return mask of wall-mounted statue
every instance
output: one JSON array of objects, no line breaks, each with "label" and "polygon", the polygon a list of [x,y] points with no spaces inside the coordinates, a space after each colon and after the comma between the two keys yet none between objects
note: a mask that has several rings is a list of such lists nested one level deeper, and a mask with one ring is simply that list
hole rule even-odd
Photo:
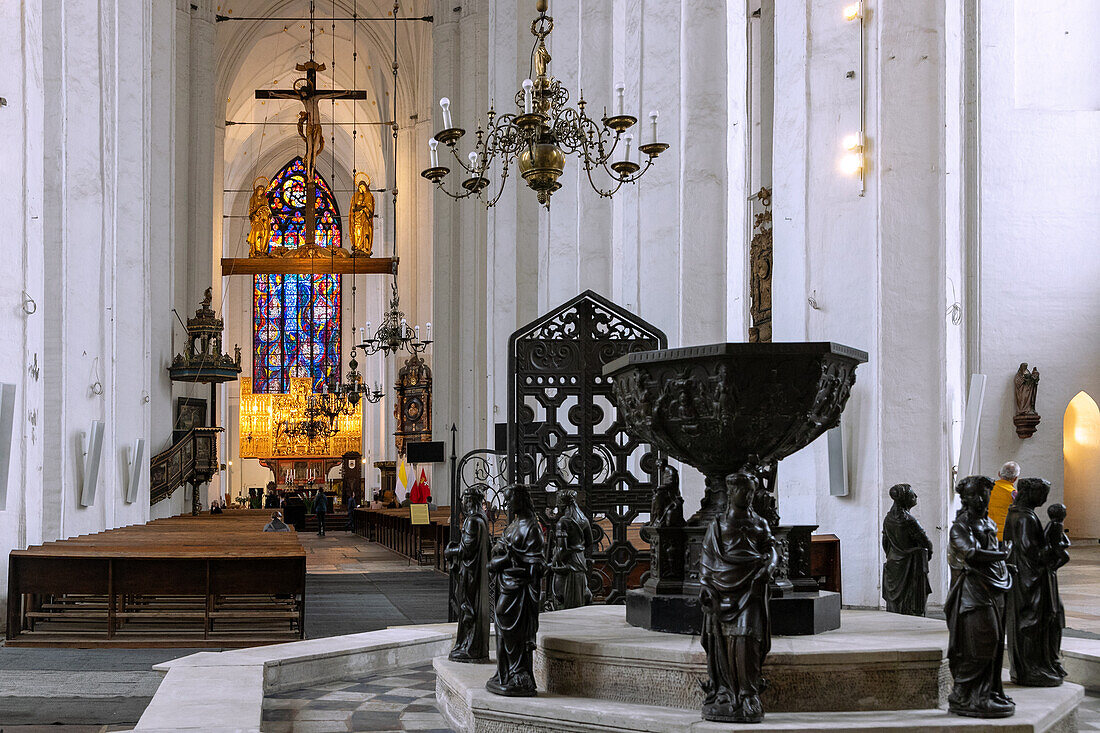
[{"label": "wall-mounted statue", "polygon": [[765,685],[761,668],[770,649],[769,585],[778,570],[779,556],[769,524],[753,510],[755,494],[760,488],[759,478],[747,469],[727,476],[728,501],[724,512],[713,518],[704,539],[701,562],[701,602],[704,616],[701,642],[707,654],[708,679],[704,684],[703,718],[710,721],[752,723],[759,722],[765,717],[760,697]]},{"label": "wall-mounted statue", "polygon": [[487,566],[489,556],[490,526],[483,504],[483,494],[477,487],[467,487],[463,496],[463,522],[459,541],[450,543],[445,552],[446,558],[452,563],[458,606],[458,624],[456,642],[448,657],[453,661],[473,663],[489,661],[488,649],[490,618]]},{"label": "wall-mounted statue", "polygon": [[1054,611],[1048,621],[1046,632],[1048,650],[1055,670],[1063,679],[1067,673],[1061,662],[1061,647],[1063,632],[1065,625],[1065,612],[1060,596],[1057,573],[1060,568],[1070,561],[1069,549],[1071,543],[1065,531],[1064,522],[1066,515],[1066,507],[1062,504],[1052,504],[1047,511],[1049,521],[1045,529],[1044,538],[1048,554],[1047,575],[1051,590],[1051,597],[1054,603]]},{"label": "wall-mounted statue", "polygon": [[927,597],[932,592],[928,579],[928,563],[932,553],[932,543],[917,520],[909,511],[917,504],[916,494],[909,484],[898,484],[890,488],[889,494],[894,503],[884,519],[882,531],[882,543],[886,558],[883,566],[882,591],[887,611],[916,616],[925,616]]},{"label": "wall-mounted statue", "polygon": [[551,590],[555,611],[592,604],[592,594],[588,584],[588,557],[594,543],[593,526],[578,505],[575,491],[566,488],[559,493],[559,514],[554,526],[550,570],[552,574]]},{"label": "wall-mounted statue", "polygon": [[654,492],[651,507],[650,527],[683,527],[686,523],[683,512],[684,501],[679,489],[679,476],[676,468],[668,464],[667,459],[661,458],[658,464],[658,485]]},{"label": "wall-mounted statue", "polygon": [[953,579],[945,604],[945,611],[949,633],[948,659],[954,685],[948,699],[949,712],[968,717],[995,718],[1012,716],[1015,711],[1014,702],[1004,693],[1001,677],[1005,639],[1005,597],[1012,584],[1006,561],[1011,549],[1011,542],[998,543],[996,526],[987,516],[989,498],[993,483],[987,476],[972,476],[962,479],[956,486],[962,505],[950,530],[949,560]]},{"label": "wall-mounted statue", "polygon": [[1062,684],[1064,673],[1059,662],[1060,649],[1051,649],[1051,630],[1057,626],[1059,642],[1064,615],[1057,593],[1056,569],[1061,566],[1063,553],[1068,554],[1062,544],[1063,531],[1052,521],[1055,547],[1048,546],[1046,534],[1035,510],[1046,502],[1051,484],[1042,478],[1023,478],[1018,481],[1016,499],[1008,511],[1004,533],[1005,542],[1013,542],[1008,564],[1013,570],[1013,586],[1008,595],[1006,620],[1012,682],[1027,686],[1057,686]]},{"label": "wall-mounted statue", "polygon": [[1022,362],[1014,378],[1014,391],[1016,406],[1016,413],[1013,420],[1019,438],[1024,439],[1031,437],[1035,432],[1041,419],[1036,410],[1036,397],[1037,387],[1040,377],[1038,368],[1034,368],[1028,373],[1027,364]]},{"label": "wall-mounted statue", "polygon": [[541,580],[545,567],[543,536],[526,485],[516,484],[506,488],[505,497],[512,519],[493,548],[487,569],[497,580],[495,615],[497,647],[497,672],[486,682],[486,689],[491,693],[508,696],[534,696],[536,692],[533,670],[533,653],[537,633],[541,600]]}]

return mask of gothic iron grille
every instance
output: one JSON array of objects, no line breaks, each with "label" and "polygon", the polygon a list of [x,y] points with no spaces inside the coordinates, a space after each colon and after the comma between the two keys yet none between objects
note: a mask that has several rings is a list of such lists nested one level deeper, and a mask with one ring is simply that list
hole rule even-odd
[{"label": "gothic iron grille", "polygon": [[577,492],[579,506],[605,530],[593,559],[592,585],[595,595],[610,603],[623,603],[628,585],[640,558],[649,552],[635,548],[627,539],[627,530],[640,512],[649,512],[656,473],[657,451],[629,435],[611,398],[611,382],[602,375],[603,366],[624,354],[667,347],[665,333],[596,293],[587,291],[515,332],[509,342],[508,454],[512,480],[532,485],[532,498],[541,520],[549,526],[555,515],[557,490],[572,486]]}]

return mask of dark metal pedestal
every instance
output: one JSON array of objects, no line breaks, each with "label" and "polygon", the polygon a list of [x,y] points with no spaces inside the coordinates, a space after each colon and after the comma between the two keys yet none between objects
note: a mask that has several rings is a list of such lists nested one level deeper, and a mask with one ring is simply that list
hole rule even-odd
[{"label": "dark metal pedestal", "polygon": [[[795,592],[770,600],[771,635],[810,635],[838,629],[840,625],[841,598],[838,593],[827,591],[812,592]],[[702,627],[702,613],[698,597],[679,594],[654,594],[645,588],[627,592],[626,619],[632,625],[659,632],[682,634],[700,634]]]},{"label": "dark metal pedestal", "polygon": [[[626,620],[632,625],[663,633],[700,634],[702,627],[702,614],[699,598],[699,556],[705,531],[703,526],[645,528],[644,536],[651,544],[651,573],[642,589],[628,591],[626,601]],[[809,575],[809,545],[811,533],[816,526],[782,526],[774,529],[778,542],[788,560],[783,566],[783,572],[773,585],[770,603],[771,631],[772,635],[808,635],[838,629],[840,625],[841,598],[838,593],[818,590],[816,582]]]}]

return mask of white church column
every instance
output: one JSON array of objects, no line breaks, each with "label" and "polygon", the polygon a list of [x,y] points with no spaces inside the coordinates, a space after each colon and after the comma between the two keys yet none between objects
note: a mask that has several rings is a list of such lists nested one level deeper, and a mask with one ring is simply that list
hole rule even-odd
[{"label": "white church column", "polygon": [[[0,342],[0,382],[15,385],[16,395],[6,484],[0,486],[0,554],[6,557],[9,551],[42,541],[43,387],[41,376],[45,296],[43,289],[43,111],[44,99],[42,41],[43,3],[31,0],[0,4],[0,89],[7,105],[0,107],[0,124],[6,132],[0,139],[0,166],[10,173],[6,195],[0,202],[0,240],[9,244],[0,248],[0,269],[8,275],[0,280],[0,331],[6,335]],[[0,607],[6,603],[8,563],[0,563]],[[7,454],[8,446],[1,446],[0,461]]]},{"label": "white church column", "polygon": [[[945,230],[945,123],[947,116],[944,93],[946,54],[943,5],[916,3],[883,3],[877,14],[881,60],[877,91],[880,118],[877,134],[877,154],[871,154],[879,167],[880,311],[878,375],[881,381],[881,482],[878,520],[891,503],[887,491],[894,483],[911,483],[920,500],[914,512],[937,547],[931,562],[932,603],[943,603],[947,583],[946,544],[950,502],[951,464],[947,441],[951,418],[947,397],[947,305],[944,288],[947,239],[957,242],[958,232]],[[871,526],[867,531],[872,542],[876,536]]]},{"label": "white church column", "polygon": [[[830,497],[824,439],[780,464],[781,515],[816,524],[841,538],[845,603],[878,606],[880,556],[867,550],[877,546],[882,516],[889,507],[888,487],[897,482],[911,483],[920,497],[918,516],[941,550],[950,472],[946,436],[950,420],[945,389],[944,206],[944,37],[942,12],[921,6],[869,5],[865,48],[861,49],[857,22],[844,22],[839,6],[776,4],[776,88],[788,90],[775,99],[775,266],[773,280],[773,312],[776,340],[833,340],[868,351],[870,362],[857,368],[857,381],[843,419],[849,495]],[[867,94],[867,187],[862,197],[858,180],[839,171],[844,137],[859,133],[861,82]],[[940,551],[933,565],[934,602],[942,597]],[[860,53],[865,53],[864,78],[860,79]],[[805,107],[798,88],[808,89]]]},{"label": "white church column", "polygon": [[[489,435],[484,366],[487,360],[485,323],[495,303],[487,296],[485,242],[485,212],[474,200],[455,202],[440,193],[433,193],[433,285],[436,295],[433,305],[433,331],[434,425],[445,435],[453,422],[459,424],[459,453],[484,444]],[[435,77],[433,99],[449,97],[454,123],[468,130],[463,142],[467,151],[480,114],[488,107],[487,88],[488,0],[474,0],[457,8],[453,3],[435,2],[434,7],[433,41]],[[457,170],[458,166],[446,146],[439,146],[440,163]],[[431,127],[433,133],[443,128],[439,105],[433,105]],[[462,173],[453,171],[447,184],[454,190]],[[418,181],[417,185],[428,186],[428,182]]]},{"label": "white church column", "polygon": [[[166,132],[152,126],[171,98],[173,84],[149,84],[152,70],[140,61],[165,55],[172,44],[158,17],[147,28],[140,4],[127,2],[105,13],[96,3],[81,2],[47,3],[43,23],[45,98],[45,208],[51,212],[44,238],[45,269],[42,305],[46,339],[41,359],[43,380],[51,385],[43,411],[44,447],[42,536],[51,539],[141,521],[148,516],[146,485],[134,504],[124,502],[127,475],[126,454],[140,438],[151,448],[150,407],[153,397],[164,398],[163,390],[153,390],[152,354],[161,350],[158,334],[166,330],[169,314],[152,310],[150,264],[168,258],[168,236],[151,225],[164,220],[160,208],[176,202],[150,202],[151,177],[163,171],[171,152],[152,140]],[[79,437],[94,421],[103,421],[105,428],[95,499],[82,503]]]}]

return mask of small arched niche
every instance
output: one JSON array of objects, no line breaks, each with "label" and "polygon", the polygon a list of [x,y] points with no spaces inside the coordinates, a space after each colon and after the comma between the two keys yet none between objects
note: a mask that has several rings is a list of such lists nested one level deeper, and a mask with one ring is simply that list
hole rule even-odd
[{"label": "small arched niche", "polygon": [[1064,485],[1065,502],[1067,509],[1066,525],[1067,533],[1073,538],[1100,538],[1100,409],[1094,399],[1082,390],[1070,402],[1064,414],[1063,427]]}]

